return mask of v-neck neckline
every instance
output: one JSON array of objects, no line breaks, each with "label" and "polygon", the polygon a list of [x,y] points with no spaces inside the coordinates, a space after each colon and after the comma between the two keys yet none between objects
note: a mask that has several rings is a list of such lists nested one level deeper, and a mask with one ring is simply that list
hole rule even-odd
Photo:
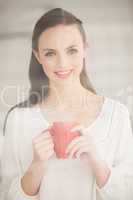
[{"label": "v-neck neckline", "polygon": [[[91,121],[93,122],[91,123],[87,126],[86,124],[85,129],[85,130],[89,130],[96,125],[101,118],[104,111],[108,102],[109,98],[105,96],[103,96],[104,99],[101,110],[98,115],[95,119],[96,120]],[[39,115],[43,121],[43,122],[49,126],[50,126],[53,124],[51,123],[46,119],[45,115],[42,110],[39,104],[37,104],[34,108],[36,107],[39,114]]]}]

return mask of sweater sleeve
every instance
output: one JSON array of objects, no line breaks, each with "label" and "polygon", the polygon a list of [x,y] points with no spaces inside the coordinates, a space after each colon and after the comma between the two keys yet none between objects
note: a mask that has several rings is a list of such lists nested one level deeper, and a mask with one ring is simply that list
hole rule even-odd
[{"label": "sweater sleeve", "polygon": [[[119,112],[119,123],[121,128],[119,129],[119,133],[113,133],[119,135],[118,139],[118,143],[115,157],[115,161],[111,167],[110,165],[111,172],[110,176],[106,184],[101,188],[99,188],[96,184],[96,188],[98,192],[98,193],[102,199],[103,200],[132,200],[133,198],[133,137],[129,112],[126,106],[125,106],[121,104],[121,106],[122,112]],[[115,136],[114,139],[116,138]]]},{"label": "sweater sleeve", "polygon": [[17,144],[16,134],[20,134],[19,125],[19,117],[16,111],[18,109],[14,109],[8,116],[5,134],[4,138],[3,151],[1,162],[2,190],[2,200],[36,200],[38,199],[37,195],[33,196],[28,196],[30,195],[25,194],[21,186],[21,181],[22,175],[20,163],[18,157],[17,159],[16,142]]}]

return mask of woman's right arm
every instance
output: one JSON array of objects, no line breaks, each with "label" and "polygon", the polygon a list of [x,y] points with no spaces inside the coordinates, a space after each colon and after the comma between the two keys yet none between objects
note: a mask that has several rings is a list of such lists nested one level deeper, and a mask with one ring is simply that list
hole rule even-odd
[{"label": "woman's right arm", "polygon": [[54,154],[54,150],[53,149],[54,145],[51,136],[48,131],[47,132],[46,130],[44,135],[43,132],[35,138],[33,140],[33,160],[29,168],[23,177],[21,181],[21,184],[24,191],[29,195],[35,195],[38,193],[40,186],[42,178],[45,174],[45,164],[50,157]]},{"label": "woman's right arm", "polygon": [[[29,168],[25,174],[22,174],[20,163],[19,159],[18,158],[16,146],[17,142],[16,132],[20,131],[17,109],[14,109],[9,115],[7,121],[5,135],[3,147],[3,152],[1,162],[1,172],[2,186],[2,190],[1,199],[4,200],[38,200],[38,196],[37,192],[40,184],[42,175],[44,171],[42,170],[41,165],[42,162],[36,162],[34,158]],[[37,173],[36,169],[40,171],[40,180],[38,175],[35,179],[35,170]],[[35,185],[32,184],[34,179],[34,181]],[[17,110],[16,112],[14,111]]]}]

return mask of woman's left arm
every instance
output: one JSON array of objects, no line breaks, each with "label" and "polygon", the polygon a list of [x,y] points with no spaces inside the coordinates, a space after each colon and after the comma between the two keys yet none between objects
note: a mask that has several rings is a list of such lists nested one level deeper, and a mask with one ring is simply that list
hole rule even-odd
[{"label": "woman's left arm", "polygon": [[128,110],[126,106],[122,106],[122,111],[120,114],[122,113],[121,119],[122,119],[119,124],[121,125],[121,131],[119,139],[119,144],[117,148],[118,149],[116,153],[117,161],[114,166],[108,166],[106,162],[99,158],[98,152],[95,151],[95,148],[91,142],[89,145],[87,141],[86,141],[84,136],[79,137],[74,140],[68,145],[67,152],[70,152],[69,156],[72,157],[75,152],[78,157],[81,153],[87,153],[88,155],[88,160],[91,165],[92,168],[96,178],[96,189],[100,196],[103,200],[132,200],[133,198],[133,135],[131,125],[130,118]]},{"label": "woman's left arm", "polygon": [[132,200],[133,198],[133,135],[130,118],[129,112],[126,106],[122,106],[123,111],[122,114],[122,121],[121,119],[119,123],[121,126],[121,132],[119,135],[119,144],[117,147],[116,156],[115,154],[116,160],[116,161],[113,166],[110,166],[110,168],[111,172],[107,182],[102,188],[99,188],[97,184],[97,189],[99,193],[103,199],[114,200]]}]

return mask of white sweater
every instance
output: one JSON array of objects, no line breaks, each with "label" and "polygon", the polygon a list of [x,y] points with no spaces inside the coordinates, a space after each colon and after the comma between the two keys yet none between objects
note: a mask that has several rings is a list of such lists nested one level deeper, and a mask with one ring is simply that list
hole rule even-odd
[{"label": "white sweater", "polygon": [[133,139],[129,113],[127,107],[123,104],[117,101],[107,97],[105,97],[105,101],[101,112],[94,122],[87,128],[88,134],[92,134],[99,153],[109,166],[111,170],[111,174],[107,182],[104,187],[100,188],[96,185],[95,178],[91,170],[82,163],[80,159],[58,159],[55,155],[49,159],[47,163],[46,174],[42,181],[39,193],[35,196],[29,196],[22,190],[20,182],[21,178],[28,168],[33,158],[32,143],[32,139],[38,135],[43,130],[48,127],[49,123],[44,117],[41,112],[39,106],[35,106],[34,108],[15,108],[9,115],[7,122],[2,160],[2,193],[0,199],[5,200],[72,200],[133,200]]}]

